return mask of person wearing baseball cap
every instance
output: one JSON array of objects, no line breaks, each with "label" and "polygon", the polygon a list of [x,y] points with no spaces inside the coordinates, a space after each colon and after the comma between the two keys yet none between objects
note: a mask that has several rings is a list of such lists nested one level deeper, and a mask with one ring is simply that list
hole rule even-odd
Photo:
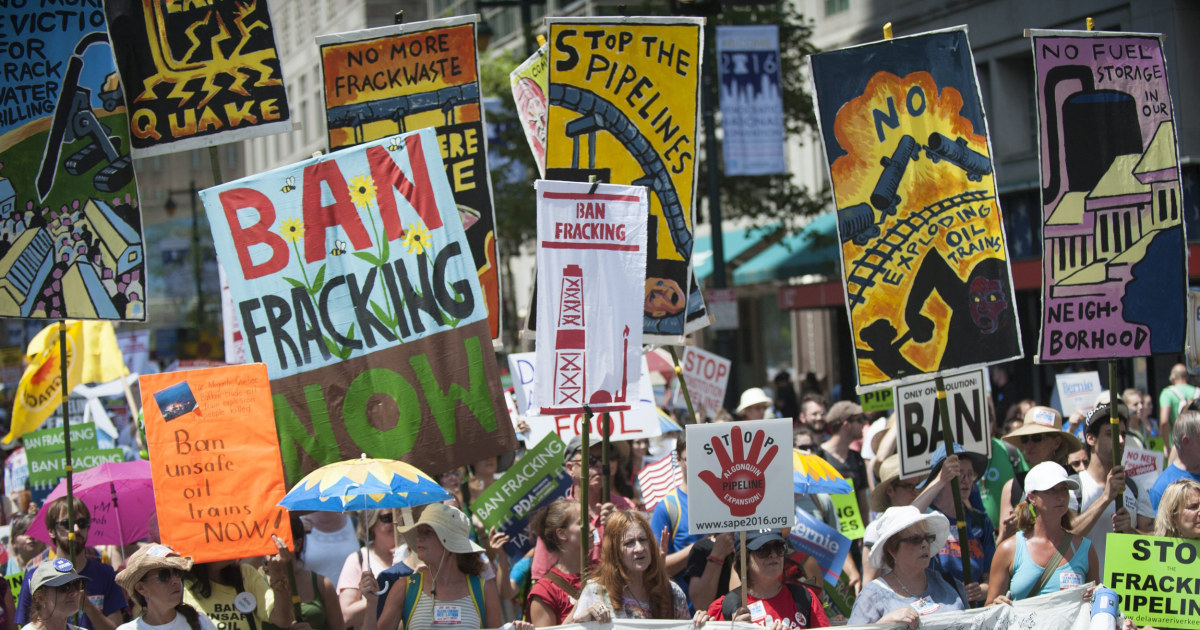
[{"label": "person wearing baseball cap", "polygon": [[1069,506],[1070,494],[1078,488],[1078,481],[1068,477],[1066,469],[1054,462],[1044,462],[1030,469],[1025,480],[1025,496],[1017,509],[1018,533],[1000,543],[993,558],[987,604],[1006,603],[1100,580],[1099,563],[1096,550],[1085,536],[1073,534],[1069,531],[1074,515]]},{"label": "person wearing baseball cap", "polygon": [[66,630],[73,626],[67,621],[80,610],[81,601],[83,597],[84,585],[88,578],[76,572],[73,564],[64,557],[43,561],[32,571],[27,586],[31,593],[29,620],[25,627],[34,630]]},{"label": "person wearing baseball cap", "polygon": [[141,610],[137,618],[119,626],[117,630],[217,630],[210,618],[183,602],[183,579],[194,563],[190,557],[182,557],[169,546],[156,542],[139,549],[127,559],[126,566],[116,577],[116,581],[130,596]]},{"label": "person wearing baseball cap", "polygon": [[[787,628],[816,628],[830,626],[829,621],[816,591],[803,584],[784,583],[785,561],[793,550],[778,529],[746,532],[747,566],[748,578],[744,584],[712,602],[707,609],[708,616],[714,620],[740,621],[770,627],[780,623]],[[735,553],[740,550],[740,537],[736,537]]]},{"label": "person wearing baseball cap", "polygon": [[[988,460],[981,454],[968,451],[958,444],[953,444],[953,455],[947,458],[945,444],[941,442],[931,457],[931,471],[927,479],[917,487],[937,492],[930,508],[940,513],[949,526],[956,514],[952,483],[958,484],[962,498],[967,526],[966,545],[961,542],[958,527],[951,528],[949,538],[944,546],[936,550],[934,564],[947,579],[963,583],[968,600],[972,602],[984,601],[987,596],[991,558],[995,550],[994,525],[985,512],[975,507],[970,501],[976,481],[984,475]],[[971,582],[965,584],[962,557],[964,546],[971,566]]]}]

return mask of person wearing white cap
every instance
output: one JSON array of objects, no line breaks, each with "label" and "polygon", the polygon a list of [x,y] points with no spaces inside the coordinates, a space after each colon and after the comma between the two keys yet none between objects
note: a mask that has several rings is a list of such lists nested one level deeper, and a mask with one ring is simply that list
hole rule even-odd
[{"label": "person wearing white cap", "polygon": [[875,569],[891,568],[889,572],[866,585],[855,601],[848,625],[899,623],[912,628],[918,627],[922,616],[935,613],[965,610],[967,597],[960,584],[948,583],[931,564],[934,555],[944,544],[949,534],[948,522],[939,514],[923,514],[913,506],[901,506],[887,509],[874,523],[875,539],[867,561]]},{"label": "person wearing white cap", "polygon": [[[1082,449],[1082,444],[1078,438],[1070,433],[1062,430],[1063,417],[1056,409],[1043,406],[1033,406],[1024,413],[1023,425],[1003,436],[1002,440],[1020,450],[1028,466],[1032,467],[1047,461],[1053,461],[1065,467],[1068,463],[1068,457],[1071,452]],[[1006,539],[1016,532],[1015,508],[1024,494],[1023,482],[1027,472],[1018,471],[1002,490],[1000,504],[1000,540]]]},{"label": "person wearing white cap", "polygon": [[767,395],[763,389],[756,387],[745,390],[741,395],[739,404],[735,411],[739,415],[741,420],[756,420],[763,419],[769,407],[773,404],[773,400]]},{"label": "person wearing white cap", "polygon": [[1099,581],[1099,562],[1096,551],[1086,537],[1070,533],[1067,528],[1071,526],[1074,515],[1069,508],[1070,493],[1078,488],[1078,483],[1069,477],[1063,467],[1053,462],[1042,462],[1029,471],[1025,480],[1026,497],[1017,507],[1018,533],[999,544],[991,565],[990,586],[987,603],[1005,603]]}]

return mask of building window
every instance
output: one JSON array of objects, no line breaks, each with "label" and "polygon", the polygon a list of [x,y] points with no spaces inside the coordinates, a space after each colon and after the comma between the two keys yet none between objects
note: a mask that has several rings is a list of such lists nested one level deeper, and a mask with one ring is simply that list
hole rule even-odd
[{"label": "building window", "polygon": [[825,0],[825,15],[832,15],[849,9],[849,0]]}]

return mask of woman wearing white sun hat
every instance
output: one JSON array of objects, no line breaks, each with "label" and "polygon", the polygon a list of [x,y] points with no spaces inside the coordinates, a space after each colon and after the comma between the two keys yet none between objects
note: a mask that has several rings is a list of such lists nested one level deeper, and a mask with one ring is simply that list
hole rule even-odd
[{"label": "woman wearing white sun hat", "polygon": [[756,420],[764,418],[768,410],[773,403],[773,399],[766,395],[765,391],[760,388],[749,388],[743,392],[740,398],[739,404],[735,411],[740,416],[742,420]]},{"label": "woman wearing white sun hat", "polygon": [[923,514],[914,506],[889,507],[873,524],[877,534],[868,557],[869,564],[876,569],[891,568],[889,572],[866,585],[856,600],[848,624],[900,623],[912,628],[918,627],[922,616],[938,612],[957,611],[966,609],[966,596],[960,584],[949,584],[931,564],[932,558],[945,543],[949,533],[947,520],[939,514]]}]

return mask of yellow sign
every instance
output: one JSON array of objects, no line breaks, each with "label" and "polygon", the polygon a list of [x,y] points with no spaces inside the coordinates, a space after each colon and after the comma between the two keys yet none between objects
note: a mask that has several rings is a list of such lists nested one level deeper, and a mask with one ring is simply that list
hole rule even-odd
[{"label": "yellow sign", "polygon": [[695,187],[695,167],[698,150],[698,95],[702,56],[702,18],[640,18],[613,20],[609,18],[549,19],[549,84],[546,159],[547,179],[586,180],[593,174],[598,181],[648,186],[651,194],[650,235],[644,303],[644,331],[647,335],[674,338],[684,335],[688,311],[702,307],[702,297],[689,291]]}]

